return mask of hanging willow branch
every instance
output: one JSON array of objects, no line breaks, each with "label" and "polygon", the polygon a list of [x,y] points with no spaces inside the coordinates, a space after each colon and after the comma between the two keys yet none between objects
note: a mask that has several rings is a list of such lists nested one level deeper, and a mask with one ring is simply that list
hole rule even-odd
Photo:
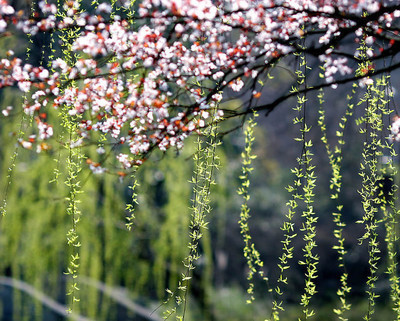
[{"label": "hanging willow branch", "polygon": [[247,263],[248,271],[247,280],[249,281],[247,292],[250,296],[246,303],[251,303],[255,300],[254,293],[254,282],[253,278],[256,273],[268,284],[268,279],[263,270],[264,263],[260,257],[260,253],[256,248],[251,236],[249,227],[250,213],[249,203],[250,197],[249,191],[250,183],[250,175],[253,170],[252,161],[257,157],[253,153],[252,148],[255,140],[254,133],[254,128],[257,126],[256,119],[258,115],[255,111],[253,115],[248,121],[244,130],[245,142],[244,150],[241,154],[242,162],[242,167],[241,174],[239,177],[241,181],[241,187],[237,190],[238,194],[242,196],[243,202],[241,206],[240,219],[238,223],[240,228],[244,243],[243,253]]},{"label": "hanging willow branch", "polygon": [[[176,291],[166,290],[170,297],[164,304],[167,304],[172,297],[176,304],[172,309],[167,309],[164,313],[164,318],[167,319],[174,314],[176,315],[176,320],[185,320],[187,309],[190,282],[192,278],[193,271],[196,267],[196,263],[201,255],[199,247],[201,239],[203,238],[203,230],[207,228],[208,223],[206,218],[211,211],[210,200],[210,189],[214,183],[214,173],[219,164],[219,159],[216,153],[217,147],[220,143],[218,139],[218,122],[216,121],[204,130],[204,140],[200,135],[197,139],[197,149],[193,157],[195,165],[191,182],[193,185],[193,191],[191,211],[192,211],[189,229],[189,234],[190,240],[188,246],[189,250],[189,254],[184,258],[183,263],[186,270],[182,275]],[[215,110],[211,115],[212,118],[216,117]]]},{"label": "hanging willow branch", "polygon": [[334,313],[336,313],[341,321],[345,321],[349,320],[345,316],[346,311],[350,311],[351,304],[347,301],[351,288],[348,284],[348,275],[345,263],[345,256],[347,252],[345,245],[345,238],[343,234],[343,231],[346,225],[342,218],[342,212],[343,206],[340,201],[340,194],[342,186],[342,161],[343,157],[342,152],[342,148],[345,143],[344,136],[344,131],[349,119],[353,114],[354,108],[354,104],[352,103],[355,93],[354,85],[352,89],[352,94],[347,96],[347,100],[348,102],[345,114],[341,119],[338,126],[339,128],[336,132],[337,143],[332,149],[328,141],[325,117],[325,110],[323,109],[324,99],[324,92],[321,90],[318,95],[319,102],[320,106],[318,124],[322,133],[321,140],[325,146],[332,172],[329,187],[331,191],[330,199],[336,203],[336,211],[332,213],[333,221],[336,227],[333,232],[334,237],[335,237],[338,243],[331,248],[337,251],[338,257],[338,266],[341,270],[340,283],[340,287],[337,291],[340,303],[340,308],[334,309]]},{"label": "hanging willow branch", "polygon": [[[73,311],[75,303],[80,301],[78,294],[79,289],[77,281],[80,260],[79,249],[81,245],[78,232],[78,224],[81,218],[81,212],[79,208],[80,201],[78,197],[81,192],[81,188],[79,178],[79,174],[82,169],[82,164],[84,157],[80,147],[75,147],[78,136],[79,125],[78,121],[81,116],[75,116],[69,113],[70,109],[67,105],[60,112],[62,120],[62,125],[67,133],[68,141],[66,145],[68,156],[66,160],[66,165],[68,173],[65,183],[69,190],[69,194],[66,199],[67,203],[67,213],[71,218],[71,226],[67,233],[67,242],[70,247],[70,260],[65,274],[71,277],[66,294],[70,296],[70,300],[68,312],[70,313]],[[79,30],[74,30],[70,29],[63,32],[59,37],[64,45],[62,52],[65,60],[72,64],[74,64],[79,55],[72,53],[72,43],[79,35]],[[60,16],[66,17],[66,12],[59,12]],[[70,86],[76,86],[76,82],[72,82]],[[80,6],[79,0],[77,5]]]}]

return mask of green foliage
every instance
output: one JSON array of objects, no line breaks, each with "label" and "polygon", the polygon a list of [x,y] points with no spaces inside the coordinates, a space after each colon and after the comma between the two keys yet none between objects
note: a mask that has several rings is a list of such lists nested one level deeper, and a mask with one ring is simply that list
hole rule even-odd
[{"label": "green foliage", "polygon": [[[66,135],[60,138],[61,142],[67,140],[66,147],[68,151],[68,156],[66,161],[66,165],[68,173],[65,183],[69,190],[69,194],[66,200],[68,202],[67,213],[71,218],[71,226],[67,233],[67,242],[71,248],[70,259],[66,274],[71,276],[68,293],[66,294],[71,296],[71,300],[68,312],[72,312],[75,302],[79,302],[79,298],[77,292],[79,289],[77,282],[80,256],[79,251],[81,244],[77,227],[80,220],[81,212],[78,205],[80,201],[78,197],[81,191],[80,182],[78,176],[81,169],[84,156],[79,147],[75,146],[79,138],[77,137],[78,129],[78,116],[73,116],[69,114],[69,109],[65,106],[60,112],[62,121],[62,125],[65,129]],[[68,29],[60,34],[60,38],[63,44],[63,54],[66,61],[73,63],[78,58],[70,56],[72,52],[71,48],[72,42],[79,34],[79,30]],[[71,82],[72,87],[77,85]]]},{"label": "green foliage", "polygon": [[[189,241],[188,246],[189,252],[183,260],[183,264],[186,271],[182,273],[175,292],[167,289],[170,298],[165,303],[166,305],[171,298],[176,302],[174,307],[166,310],[164,313],[165,320],[175,313],[177,320],[184,320],[186,315],[188,300],[189,287],[193,272],[196,267],[196,263],[201,257],[199,246],[207,229],[208,224],[207,217],[211,210],[210,201],[211,203],[210,194],[211,187],[214,183],[214,173],[219,164],[216,152],[219,141],[217,137],[218,133],[218,127],[216,122],[212,122],[204,131],[204,140],[200,136],[197,140],[197,148],[194,154],[193,158],[195,165],[191,182],[193,185],[193,190],[191,212],[191,219],[189,223]],[[211,118],[214,119],[213,113]]]},{"label": "green foliage", "polygon": [[[287,203],[288,209],[288,213],[282,227],[284,234],[282,253],[280,257],[278,266],[279,270],[278,284],[281,283],[288,286],[288,279],[286,274],[290,268],[289,260],[293,258],[293,253],[294,249],[291,244],[293,240],[296,236],[293,219],[298,211],[303,207],[301,211],[302,222],[299,231],[302,232],[304,244],[302,250],[303,254],[303,258],[298,262],[300,266],[304,266],[304,282],[305,280],[304,292],[301,296],[300,303],[305,321],[316,313],[310,307],[310,301],[317,291],[315,281],[317,277],[318,271],[317,267],[319,258],[315,252],[316,242],[316,225],[318,218],[315,213],[313,204],[314,202],[314,190],[316,183],[315,167],[312,163],[312,152],[313,142],[306,137],[312,128],[307,125],[306,116],[307,99],[306,95],[297,94],[297,105],[293,110],[298,114],[293,120],[293,125],[300,125],[300,136],[294,139],[302,145],[301,155],[297,159],[297,167],[291,170],[294,176],[294,180],[293,184],[287,187],[288,192],[292,195],[292,199]],[[297,92],[301,88],[307,86],[306,79],[306,73],[311,69],[308,65],[304,55],[298,55],[299,67],[296,72],[297,80],[297,88],[292,88],[292,92]],[[271,320],[280,320],[280,312],[285,311],[282,298],[284,292],[281,286],[277,285],[274,290],[275,299],[272,304]]]},{"label": "green foliage", "polygon": [[[359,192],[362,200],[364,214],[359,223],[364,225],[365,231],[364,235],[360,239],[360,244],[364,241],[368,242],[368,249],[370,273],[367,281],[368,309],[364,317],[365,320],[371,320],[375,310],[376,299],[380,296],[375,291],[378,276],[379,262],[381,258],[381,250],[379,246],[378,234],[378,230],[384,219],[379,214],[379,205],[386,202],[378,192],[379,184],[383,179],[382,172],[379,171],[378,164],[381,157],[387,152],[393,155],[392,147],[382,139],[382,133],[384,129],[383,117],[392,113],[388,108],[388,100],[386,96],[386,89],[388,85],[388,76],[383,76],[374,80],[372,83],[368,84],[364,95],[360,100],[358,105],[365,104],[365,114],[359,119],[360,128],[360,132],[366,135],[360,168],[360,175],[362,179],[362,186]],[[357,72],[362,73],[365,69],[370,70],[372,65],[366,54],[367,50],[371,50],[363,40],[359,49],[361,61]]]},{"label": "green foliage", "polygon": [[249,284],[247,292],[250,296],[246,303],[251,303],[255,300],[254,293],[254,287],[253,278],[256,273],[268,284],[268,280],[265,275],[263,269],[264,262],[261,260],[259,251],[256,248],[251,236],[249,227],[250,213],[250,209],[248,204],[250,199],[249,191],[250,183],[250,174],[254,169],[252,166],[252,162],[256,157],[252,151],[252,146],[255,139],[254,134],[254,127],[257,125],[255,120],[258,114],[254,113],[252,118],[250,118],[244,131],[245,139],[245,145],[244,150],[241,155],[242,159],[242,167],[241,174],[239,177],[241,181],[241,186],[238,190],[238,194],[242,196],[243,202],[241,206],[240,219],[238,223],[240,227],[241,232],[244,242],[243,252],[249,269],[247,279]]},{"label": "green foliage", "polygon": [[334,309],[334,313],[338,314],[339,320],[346,321],[345,313],[352,307],[347,301],[347,296],[351,289],[348,285],[348,275],[345,263],[345,256],[347,252],[345,245],[345,239],[343,231],[347,224],[342,219],[342,215],[343,204],[341,204],[339,196],[342,188],[342,161],[343,159],[342,148],[345,143],[343,139],[345,129],[349,119],[353,115],[354,109],[354,103],[352,103],[355,93],[354,85],[352,89],[352,94],[346,97],[348,102],[345,113],[341,118],[336,131],[337,144],[332,148],[328,141],[324,106],[324,93],[321,89],[318,95],[320,106],[318,124],[322,132],[321,140],[325,146],[332,172],[329,187],[331,191],[330,197],[335,203],[335,212],[332,212],[332,217],[336,227],[332,233],[338,242],[332,248],[337,251],[338,266],[341,270],[340,283],[340,288],[336,291],[339,298],[340,306]]}]

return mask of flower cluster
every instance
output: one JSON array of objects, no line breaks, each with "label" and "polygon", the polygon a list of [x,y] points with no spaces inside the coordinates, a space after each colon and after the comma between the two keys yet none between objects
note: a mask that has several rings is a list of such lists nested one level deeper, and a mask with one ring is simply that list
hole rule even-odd
[{"label": "flower cluster", "polygon": [[400,142],[400,118],[399,116],[395,116],[392,121],[392,123],[390,127],[391,133],[390,138],[389,136],[391,142],[395,141]]},{"label": "flower cluster", "polygon": [[[113,14],[113,7],[107,3],[98,4],[93,14],[80,10],[78,1],[68,1],[60,8],[48,1],[38,1],[40,12],[36,12],[33,19],[15,11],[7,0],[0,0],[0,36],[13,29],[32,34],[51,31],[60,33],[68,29],[80,30],[71,48],[78,59],[72,64],[61,57],[55,58],[50,69],[24,64],[21,59],[9,57],[0,60],[0,87],[15,86],[30,96],[24,111],[35,117],[38,130],[37,141],[41,144],[53,135],[53,129],[44,116],[49,108],[64,108],[79,126],[77,146],[99,133],[107,136],[125,152],[118,154],[117,159],[125,169],[140,163],[142,156],[157,148],[163,151],[171,147],[181,148],[186,137],[222,115],[220,110],[212,120],[209,113],[222,98],[221,91],[228,89],[234,92],[243,91],[247,83],[256,83],[256,79],[289,54],[305,50],[301,45],[303,38],[312,37],[315,47],[306,52],[319,58],[324,68],[326,81],[333,84],[338,74],[341,78],[352,73],[347,58],[356,52],[339,52],[341,41],[360,38],[360,26],[368,32],[371,42],[380,38],[382,54],[397,42],[397,38],[392,36],[390,28],[398,22],[400,11],[394,6],[385,7],[376,0],[323,0],[259,1],[237,0],[202,1],[186,0],[140,0],[137,16]],[[91,167],[102,173],[100,165],[91,162]],[[261,93],[253,88],[255,97],[259,98]],[[10,113],[7,108],[2,115]],[[129,1],[122,5],[129,6]]]}]

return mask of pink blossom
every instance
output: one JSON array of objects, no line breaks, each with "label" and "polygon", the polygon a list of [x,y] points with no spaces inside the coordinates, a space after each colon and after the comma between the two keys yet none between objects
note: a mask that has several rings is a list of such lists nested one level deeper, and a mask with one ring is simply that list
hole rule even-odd
[{"label": "pink blossom", "polygon": [[[55,57],[50,68],[30,65],[10,54],[0,60],[0,87],[16,86],[28,96],[25,112],[35,117],[39,141],[54,136],[52,125],[44,117],[51,105],[55,108],[67,108],[69,115],[77,121],[78,143],[91,142],[101,133],[122,151],[117,157],[122,167],[127,168],[152,149],[182,148],[185,138],[206,126],[208,121],[223,118],[223,111],[215,111],[223,97],[222,92],[230,87],[227,96],[244,91],[246,83],[255,85],[253,98],[261,96],[260,82],[275,65],[288,63],[287,57],[299,50],[302,38],[318,32],[314,40],[308,44],[319,51],[305,53],[318,57],[324,80],[336,87],[339,79],[352,76],[354,63],[347,58],[357,54],[352,49],[342,48],[332,40],[344,36],[347,42],[364,40],[372,48],[365,51],[367,55],[376,60],[380,49],[387,50],[397,41],[385,28],[397,25],[400,11],[381,12],[381,3],[375,0],[349,1],[345,0],[333,1],[292,0],[288,1],[258,0],[197,1],[193,0],[138,0],[139,8],[135,22],[121,11],[121,16],[112,13],[113,6],[105,2],[98,4],[96,14],[85,12],[77,0],[63,2],[61,10],[66,16],[57,13],[57,7],[49,1],[38,1],[40,13],[34,20],[16,12],[7,0],[0,0],[0,36],[9,31],[35,34],[67,28],[71,30],[80,27],[71,47],[71,55],[77,59],[68,59],[61,56]],[[358,24],[365,12],[376,13],[376,18]],[[374,82],[372,77],[360,79],[360,86],[367,86]],[[105,172],[99,164],[92,162],[90,167],[96,172]],[[126,7],[130,6],[129,2],[121,2]],[[3,109],[2,114],[8,114],[8,109]],[[368,35],[363,34],[368,28]]]},{"label": "pink blossom", "polygon": [[234,91],[239,91],[243,88],[244,84],[244,82],[239,78],[240,79],[235,79],[235,80],[230,82],[229,84],[230,88]]}]

